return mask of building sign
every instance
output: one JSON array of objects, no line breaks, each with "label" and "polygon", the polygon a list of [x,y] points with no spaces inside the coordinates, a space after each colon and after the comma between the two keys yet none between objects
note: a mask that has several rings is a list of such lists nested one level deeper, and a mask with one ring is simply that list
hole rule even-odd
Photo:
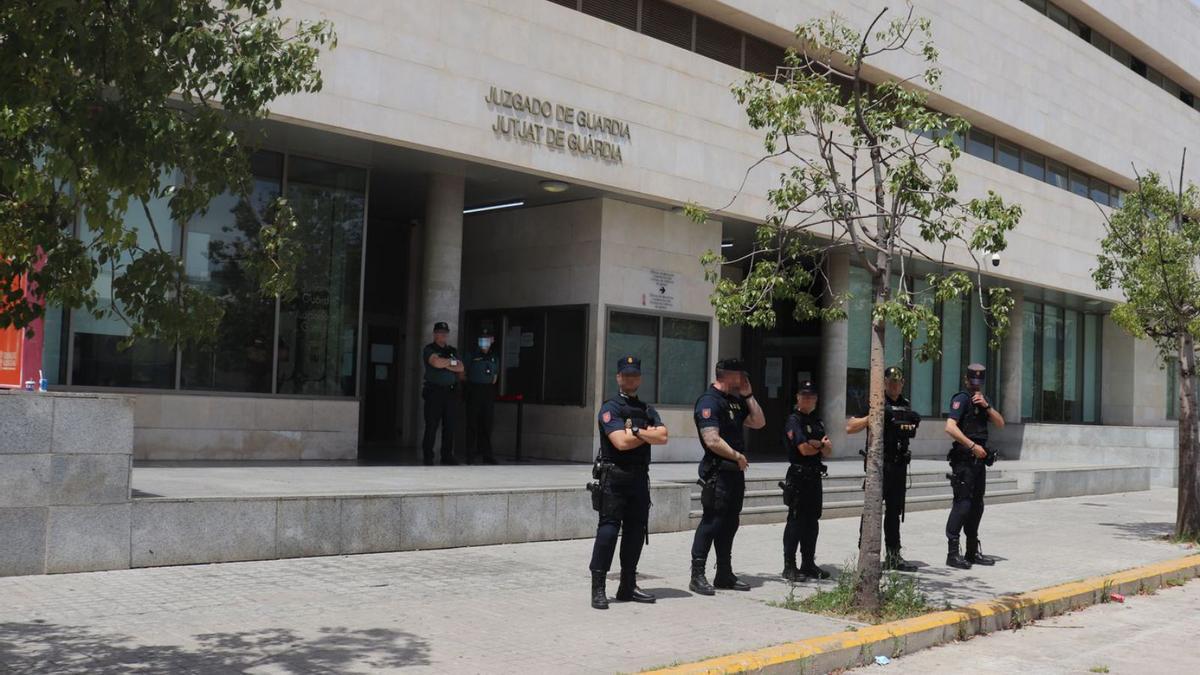
[{"label": "building sign", "polygon": [[[21,387],[23,383],[22,371],[25,339],[25,330],[11,326],[0,329],[0,387]],[[19,280],[15,287],[20,289],[23,285]]]},{"label": "building sign", "polygon": [[543,147],[548,150],[565,151],[577,156],[593,158],[616,164],[622,163],[622,146],[631,144],[630,124],[622,120],[560,103],[492,86],[484,98],[488,106],[497,112],[492,128],[496,135]]},{"label": "building sign", "polygon": [[664,270],[648,269],[646,280],[647,290],[642,295],[642,305],[657,310],[677,310],[677,305],[674,290],[676,279],[676,273]]}]

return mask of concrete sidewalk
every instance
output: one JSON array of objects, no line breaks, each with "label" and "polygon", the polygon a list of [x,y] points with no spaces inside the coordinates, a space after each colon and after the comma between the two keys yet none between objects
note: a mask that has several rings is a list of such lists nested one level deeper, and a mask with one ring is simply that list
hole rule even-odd
[{"label": "concrete sidewalk", "polygon": [[[785,597],[788,586],[779,580],[781,524],[743,527],[735,544],[735,569],[755,587],[750,593],[721,592],[716,598],[693,597],[686,589],[690,531],[653,536],[642,560],[642,586],[660,595],[658,605],[617,604],[604,613],[588,608],[588,540],[53,576],[0,578],[0,672],[124,672],[137,663],[150,672],[384,672],[404,669],[419,672],[608,672],[640,670],[844,630],[851,622],[778,609],[765,603]],[[944,568],[944,511],[912,512],[904,525],[906,557],[926,564],[916,576],[935,606],[979,600],[1176,557],[1195,551],[1163,541],[1175,517],[1174,489],[989,506],[982,525],[984,550],[1002,559],[996,567],[961,571]],[[857,518],[823,522],[817,560],[833,566],[853,557]]]}]

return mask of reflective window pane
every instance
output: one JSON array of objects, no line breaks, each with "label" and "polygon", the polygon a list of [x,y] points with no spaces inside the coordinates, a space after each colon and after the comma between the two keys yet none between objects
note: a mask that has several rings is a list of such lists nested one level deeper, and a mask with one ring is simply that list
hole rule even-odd
[{"label": "reflective window pane", "polygon": [[[658,401],[658,394],[656,386],[658,374],[657,343],[659,319],[655,316],[618,312],[611,312],[609,316],[608,332],[604,367],[605,399],[610,398],[618,392],[613,367],[618,359],[626,355],[634,355],[641,359],[642,384],[639,395],[645,401]],[[694,396],[700,395],[698,390]]]},{"label": "reflective window pane", "polygon": [[949,412],[950,400],[954,393],[962,390],[964,345],[963,344],[963,302],[961,298],[953,298],[943,304],[942,320],[941,395],[940,409],[943,414]]},{"label": "reflective window pane", "polygon": [[1064,403],[1063,420],[1070,422],[1081,421],[1082,411],[1079,398],[1078,383],[1080,361],[1079,348],[1080,332],[1081,326],[1078,312],[1073,310],[1066,310],[1064,315],[1063,334],[1063,399]]},{"label": "reflective window pane", "polygon": [[216,198],[205,213],[197,215],[187,223],[184,257],[188,284],[221,301],[224,311],[216,345],[207,348],[185,350],[182,357],[181,388],[188,389],[267,393],[271,391],[275,301],[263,298],[244,264],[260,243],[259,234],[271,203],[281,192],[282,156],[275,153],[258,153],[253,160],[254,179],[251,193],[244,199],[228,193]]},{"label": "reflective window pane", "polygon": [[709,326],[707,322],[665,317],[662,321],[662,332],[660,360],[662,364],[661,389],[657,402],[665,404],[691,405],[707,386]]},{"label": "reflective window pane", "polygon": [[1110,204],[1109,188],[1108,184],[1098,179],[1092,178],[1089,183],[1090,187],[1090,198],[1099,203],[1106,205]]},{"label": "reflective window pane", "polygon": [[1047,169],[1046,180],[1053,185],[1065,190],[1070,188],[1068,175],[1069,171],[1066,165],[1052,160],[1047,160]]},{"label": "reflective window pane", "polygon": [[1021,172],[1038,180],[1046,180],[1045,159],[1042,155],[1025,149],[1022,153],[1021,166]]},{"label": "reflective window pane", "polygon": [[994,161],[994,153],[995,137],[991,134],[981,130],[975,129],[971,129],[968,134],[966,147],[966,151],[970,154],[979,157],[988,161]]},{"label": "reflective window pane", "polygon": [[[139,340],[126,350],[121,345],[130,335],[129,326],[116,314],[110,311],[98,318],[90,312],[80,309],[71,312],[71,325],[74,332],[73,345],[71,385],[143,388],[175,388],[176,357],[174,348],[166,343],[150,340]],[[151,199],[144,211],[140,203],[132,202],[124,218],[125,226],[136,233],[138,244],[143,249],[152,250],[157,248],[155,228],[164,250],[177,254],[179,250],[179,227],[171,219],[168,198]],[[114,298],[112,288],[114,279],[112,266],[104,265],[93,285],[98,295],[101,309],[107,309],[114,305],[118,311],[122,307]],[[80,222],[80,237],[89,242],[95,235],[85,222]],[[176,176],[164,176],[164,183],[174,183]],[[127,255],[119,263],[127,265],[130,261]]]},{"label": "reflective window pane", "polygon": [[49,385],[57,385],[64,384],[66,380],[66,354],[64,338],[64,314],[61,307],[47,307],[40,332],[43,337],[42,372]]},{"label": "reflective window pane", "polygon": [[1068,13],[1052,3],[1047,2],[1047,14],[1051,19],[1065,28],[1069,28],[1071,19]]},{"label": "reflective window pane", "polygon": [[1095,423],[1099,421],[1098,408],[1098,386],[1097,373],[1099,341],[1099,323],[1100,319],[1098,315],[1090,314],[1084,317],[1084,341],[1083,356],[1081,364],[1083,389],[1082,394],[1082,421],[1086,423]]},{"label": "reflective window pane", "polygon": [[865,414],[869,392],[870,346],[871,326],[871,280],[866,270],[856,267],[851,267],[849,281],[851,297],[847,304],[847,329],[848,333],[846,414],[855,415]]},{"label": "reflective window pane", "polygon": [[1070,188],[1072,192],[1080,196],[1087,198],[1089,197],[1089,178],[1085,175],[1071,169],[1070,174]]},{"label": "reflective window pane", "polygon": [[1041,390],[1036,378],[1039,371],[1037,358],[1038,338],[1040,331],[1040,304],[1025,301],[1022,311],[1023,315],[1022,338],[1022,395],[1021,418],[1026,419],[1034,419],[1037,397],[1035,393]]},{"label": "reflective window pane", "polygon": [[280,315],[278,354],[278,393],[337,396],[355,396],[355,385],[361,255],[365,206],[365,171],[316,160],[289,157],[287,196],[297,216],[304,258],[300,265],[297,298],[283,304]]},{"label": "reflective window pane", "polygon": [[1042,421],[1062,421],[1063,403],[1062,359],[1060,352],[1060,342],[1063,329],[1063,310],[1056,306],[1044,305],[1042,332],[1040,337],[1042,345],[1041,372]]},{"label": "reflective window pane", "polygon": [[546,310],[547,335],[545,340],[546,358],[542,403],[553,404],[583,404],[585,399],[584,385],[586,378],[585,362],[587,350],[587,313],[585,308],[563,308]]},{"label": "reflective window pane", "polygon": [[[934,414],[935,406],[933,402],[934,364],[933,360],[922,362],[913,356],[909,378],[911,394],[910,398],[916,411],[925,416],[930,416]],[[917,338],[913,342],[912,350],[914,355],[924,346],[927,335],[927,328],[923,326],[918,330]],[[914,281],[914,288],[919,299],[923,302],[929,302],[928,298],[921,294],[928,290],[928,282],[919,279]]]},{"label": "reflective window pane", "polygon": [[1008,169],[1015,171],[1020,171],[1020,151],[1018,147],[1001,139],[996,146],[996,162]]}]

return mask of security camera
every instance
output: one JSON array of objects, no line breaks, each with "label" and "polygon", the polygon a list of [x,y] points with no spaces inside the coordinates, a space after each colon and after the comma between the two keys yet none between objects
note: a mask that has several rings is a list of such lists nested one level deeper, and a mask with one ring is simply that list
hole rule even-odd
[{"label": "security camera", "polygon": [[994,267],[998,267],[1000,264],[1000,253],[996,252],[991,255],[991,262]]}]

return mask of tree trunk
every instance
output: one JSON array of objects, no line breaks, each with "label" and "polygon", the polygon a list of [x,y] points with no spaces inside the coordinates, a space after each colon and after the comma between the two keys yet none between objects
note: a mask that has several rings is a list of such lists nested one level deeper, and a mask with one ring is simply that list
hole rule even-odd
[{"label": "tree trunk", "polygon": [[1176,535],[1181,538],[1195,539],[1200,536],[1200,464],[1196,455],[1197,447],[1196,439],[1195,358],[1193,337],[1186,332],[1180,337],[1179,356],[1179,371],[1180,400],[1178,438],[1179,447],[1177,516]]},{"label": "tree trunk", "polygon": [[[879,587],[881,574],[880,552],[881,548],[883,508],[882,463],[883,453],[884,393],[883,373],[884,369],[885,322],[876,319],[872,323],[870,353],[868,441],[863,509],[860,526],[861,537],[856,571],[859,581],[854,604],[864,610],[876,610],[880,601]],[[887,286],[881,273],[874,281],[873,307],[887,300]]]}]

